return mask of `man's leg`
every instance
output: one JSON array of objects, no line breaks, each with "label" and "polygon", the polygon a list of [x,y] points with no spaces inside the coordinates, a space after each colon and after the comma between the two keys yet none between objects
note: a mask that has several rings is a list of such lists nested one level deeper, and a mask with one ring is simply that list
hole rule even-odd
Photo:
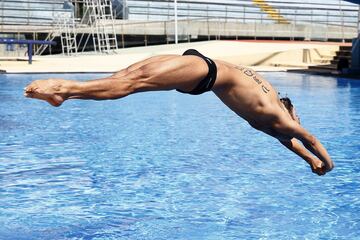
[{"label": "man's leg", "polygon": [[207,75],[208,71],[207,64],[201,59],[195,56],[172,56],[171,58],[161,61],[150,61],[150,63],[143,65],[121,76],[114,75],[106,78],[82,82],[59,79],[39,80],[32,82],[25,90],[25,96],[27,97],[45,100],[54,106],[60,106],[62,102],[68,99],[92,99],[96,100],[117,99],[138,92],[165,90],[180,89],[184,91],[190,91],[197,85],[199,81]]},{"label": "man's leg", "polygon": [[135,70],[147,64],[155,62],[163,61],[171,59],[175,57],[177,57],[180,55],[167,54],[169,55],[159,55],[151,57],[135,63],[113,74],[113,76],[119,77],[124,76],[130,72]]}]

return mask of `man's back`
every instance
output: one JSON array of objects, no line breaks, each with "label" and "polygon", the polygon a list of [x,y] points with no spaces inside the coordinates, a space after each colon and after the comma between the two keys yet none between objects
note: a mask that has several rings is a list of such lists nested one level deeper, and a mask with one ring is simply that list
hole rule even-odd
[{"label": "man's back", "polygon": [[257,129],[269,127],[272,122],[281,115],[286,114],[281,107],[277,92],[275,88],[261,76],[249,68],[241,67],[216,60],[216,62],[220,69],[218,76],[218,81],[212,90],[227,106]]}]

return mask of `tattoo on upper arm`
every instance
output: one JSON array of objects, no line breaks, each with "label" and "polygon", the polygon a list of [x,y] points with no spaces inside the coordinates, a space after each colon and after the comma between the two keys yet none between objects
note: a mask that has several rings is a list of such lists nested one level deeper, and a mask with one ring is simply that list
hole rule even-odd
[{"label": "tattoo on upper arm", "polygon": [[259,85],[260,85],[264,93],[266,93],[270,92],[270,89],[266,86],[265,85],[262,80],[258,78],[254,72],[250,69],[248,69],[244,67],[236,66],[235,68],[239,70],[245,74],[246,75],[250,77]]}]

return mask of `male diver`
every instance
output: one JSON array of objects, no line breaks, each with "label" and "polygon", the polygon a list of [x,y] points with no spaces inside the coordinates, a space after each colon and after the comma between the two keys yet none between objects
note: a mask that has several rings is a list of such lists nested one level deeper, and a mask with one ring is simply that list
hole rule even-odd
[{"label": "male diver", "polygon": [[313,172],[319,175],[323,175],[332,170],[334,166],[333,162],[326,150],[317,138],[301,126],[299,118],[289,98],[279,98],[278,93],[271,84],[251,69],[234,65],[223,61],[210,59],[192,48],[179,55],[161,55],[152,57],[136,63],[106,78],[82,82],[60,79],[36,80],[25,88],[25,97],[35,98],[47,101],[54,106],[59,106],[67,99],[85,99],[102,100],[122,98],[137,92],[168,90],[176,90],[183,93],[198,95],[211,90],[216,94],[219,99],[233,111],[248,122],[252,127],[277,139],[286,147],[305,160],[310,166]]}]

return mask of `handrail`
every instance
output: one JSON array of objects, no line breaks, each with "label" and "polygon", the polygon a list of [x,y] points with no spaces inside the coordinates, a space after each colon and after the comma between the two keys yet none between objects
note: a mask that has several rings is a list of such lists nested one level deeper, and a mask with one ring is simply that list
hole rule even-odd
[{"label": "handrail", "polygon": [[53,4],[54,2],[59,4],[65,2],[62,0],[2,0],[2,2],[22,2],[29,3],[27,2],[36,3],[46,3]]},{"label": "handrail", "polygon": [[[171,23],[174,21],[170,20],[154,20],[150,21],[146,20],[147,21],[140,20],[136,21],[128,22],[121,20],[117,21],[119,22],[115,22],[115,26],[131,25],[135,25],[154,24],[161,24],[165,22]],[[212,22],[210,21],[218,22],[222,22],[220,21],[225,19],[217,18],[192,18],[190,19],[179,19],[179,22],[197,21],[201,22],[202,21],[207,21]],[[329,26],[336,26],[338,27],[343,25],[339,25],[330,23],[326,25]],[[232,18],[232,20],[237,20],[233,22],[238,22],[242,23],[242,20],[240,20],[236,18]],[[352,28],[356,29],[356,26],[346,25],[343,26],[345,27]],[[301,20],[303,21],[299,21],[299,23],[312,23],[309,21]],[[252,18],[250,17],[245,19],[250,20],[255,20],[259,18]],[[269,22],[271,21],[272,23],[272,20],[269,20]],[[253,22],[251,23],[255,23],[257,22]],[[318,22],[321,23],[323,22]]]},{"label": "handrail", "polygon": [[[277,0],[266,0],[281,16],[286,18],[290,23],[288,29],[292,28],[294,29],[299,25],[309,25],[312,29],[317,26],[326,27],[332,31],[332,26],[337,27],[344,38],[344,32],[352,34],[353,30],[358,24],[359,16],[357,8],[350,4],[341,3],[341,10],[339,4],[323,4],[315,2],[313,3],[304,3],[299,0],[284,2]],[[201,0],[178,0],[178,13],[179,21],[199,21],[236,22],[246,24],[254,24],[256,29],[257,24],[272,24],[276,23],[277,17],[269,18],[267,13],[262,12],[260,8],[250,1],[227,1],[209,0],[205,1]],[[116,26],[130,26],[136,24],[150,24],[156,22],[166,25],[173,22],[173,0],[152,0],[151,4],[138,0],[126,5],[126,12],[125,16],[137,16],[145,20],[141,22],[122,22],[116,21]],[[16,14],[1,17],[1,11],[5,12],[13,7],[5,7],[4,1],[0,0],[0,25],[13,24],[25,24],[52,25],[55,21],[51,22],[51,16],[47,17],[41,14],[36,17],[27,18],[30,16],[21,16],[21,14]],[[43,9],[44,11],[55,12],[57,8],[52,9]],[[27,3],[42,2],[39,0],[32,1],[28,0]],[[235,28],[229,25],[229,31],[233,31]],[[27,2],[23,0],[12,0],[18,2]],[[28,6],[25,6],[25,10],[29,10]],[[154,16],[160,17],[157,21]],[[52,0],[45,0],[47,3]],[[38,8],[30,10],[40,10]],[[62,9],[60,10],[66,12],[66,10]],[[83,29],[87,27],[82,27],[78,26]]]},{"label": "handrail", "polygon": [[[323,14],[317,13],[316,16],[339,17],[353,18],[357,19],[357,16],[353,15],[344,15],[346,16],[331,14]],[[159,15],[168,16],[168,14],[156,12],[157,13],[149,12],[144,12],[139,11],[135,12],[129,12],[131,13],[135,13],[143,15]],[[201,14],[197,15],[191,14],[181,14],[181,12],[179,9],[178,15],[181,16],[187,17],[196,16],[204,16]],[[247,10],[246,13],[249,14],[249,13],[256,14],[261,14],[265,15],[265,13],[263,13],[260,11],[251,11]],[[296,16],[310,16],[315,14],[296,13]],[[284,15],[295,16],[293,15],[295,14],[291,13],[284,12],[279,14]],[[243,13],[243,11],[233,10],[229,12],[227,13]],[[210,10],[207,12],[218,12],[218,10]],[[162,8],[152,7],[152,9],[159,9],[163,10]]]},{"label": "handrail", "polygon": [[[276,6],[277,11],[278,10],[282,9],[291,10],[311,10],[332,11],[340,11],[340,9],[330,8],[324,8],[308,7],[296,6],[292,7],[282,6]],[[131,8],[135,8],[152,9],[173,10],[172,6],[168,6],[170,7],[164,9],[164,6],[148,5],[144,5],[138,4],[140,5],[132,5],[128,7]],[[224,9],[208,8],[198,8],[195,6],[191,6],[191,10],[200,10],[205,12],[208,11],[217,11],[222,10]],[[245,5],[232,5],[232,6],[258,9],[260,8],[252,4],[247,4]],[[342,12],[357,12],[357,8],[354,7],[354,9],[341,9]],[[183,10],[190,10],[189,6],[185,7],[181,5],[178,6],[178,11]],[[225,5],[213,4],[221,6],[225,7],[229,5]],[[234,10],[228,9],[229,12],[235,11],[237,10]]]},{"label": "handrail", "polygon": [[[295,13],[289,13],[285,12],[280,14],[285,17],[289,17],[288,20],[296,23],[299,22],[315,23],[319,23],[327,25],[351,26],[350,24],[357,25],[358,20],[358,16],[350,16],[348,15],[344,16],[332,14],[324,13],[323,14],[319,13],[313,14],[299,13],[293,14]],[[241,11],[237,11],[229,12],[227,16],[217,16],[221,20],[225,20],[235,19],[246,20],[250,19],[253,20],[257,20],[261,22],[270,21],[268,22],[273,22],[273,20],[267,18],[265,14],[260,12],[247,10],[247,15],[254,14],[259,14],[259,16],[250,18],[245,16],[241,16],[245,12]],[[166,17],[169,14],[158,12],[154,13],[150,11],[148,12],[134,11],[130,11],[129,14],[136,14],[144,16],[162,16]],[[187,19],[200,18],[205,16],[202,14],[183,14],[179,11],[178,16],[179,19]],[[235,17],[231,16],[231,13],[240,15],[240,17]],[[314,19],[314,15],[318,18],[324,18],[318,20]],[[211,16],[212,19],[216,16]],[[300,19],[295,17],[302,17]],[[303,19],[307,17],[307,20]]]},{"label": "handrail", "polygon": [[21,9],[13,7],[0,7],[0,10],[8,10],[25,11],[42,11],[57,12],[61,11],[62,12],[69,12],[69,10],[68,9],[60,8],[53,8],[49,9],[45,8],[36,8],[32,7],[26,8],[21,8]]},{"label": "handrail", "polygon": [[[64,1],[62,0],[0,0],[0,25],[32,25],[34,24],[44,26],[53,26],[55,23],[55,13],[61,12],[70,14],[72,13],[71,9],[65,9],[60,7],[59,5],[63,5]],[[16,5],[10,3],[14,3],[21,4],[20,7],[16,7]],[[34,8],[33,4],[37,4],[38,6]],[[43,4],[41,5],[45,7],[40,7],[39,4]],[[32,12],[38,13],[33,15]]]},{"label": "handrail", "polygon": [[[278,0],[267,0],[266,2],[271,5],[283,17],[289,22],[293,24],[317,24],[329,26],[338,26],[344,28],[348,27],[352,28],[358,24],[359,18],[357,5],[349,3],[340,2],[340,4],[328,3],[324,4],[315,2],[313,3],[306,3],[298,1],[294,1],[282,2]],[[191,0],[178,0],[178,19],[197,19],[202,17],[211,18],[218,18],[218,21],[231,21],[240,19],[244,22],[253,21],[264,23],[268,22],[271,23],[276,23],[276,16],[270,19],[267,14],[261,11],[258,6],[249,1],[246,2],[242,1],[237,2],[231,1],[227,2]],[[171,21],[173,12],[173,4],[172,0],[152,0],[156,3],[148,4],[144,1],[133,2],[127,5],[127,15],[134,16],[138,15],[141,18],[153,18],[157,16],[163,21]],[[209,7],[205,5],[211,5]]]},{"label": "handrail", "polygon": [[[185,4],[191,4],[208,5],[212,5],[231,6],[241,6],[245,4],[253,5],[253,3],[249,1],[238,1],[235,3],[229,2],[223,3],[225,2],[216,1],[212,1],[206,0],[208,1],[200,0],[178,0],[178,5]],[[300,1],[296,2],[284,2],[273,0],[267,0],[266,2],[271,4],[272,3],[292,4],[311,4],[312,6],[317,5],[325,5],[324,3],[315,3],[317,2],[311,3],[305,3]],[[173,0],[151,0],[151,2],[170,3],[171,5],[173,4]],[[354,6],[354,4],[351,4],[347,2],[348,3],[341,3],[342,8],[343,7]],[[338,4],[326,3],[326,5],[337,6],[339,6],[339,4]]]}]

